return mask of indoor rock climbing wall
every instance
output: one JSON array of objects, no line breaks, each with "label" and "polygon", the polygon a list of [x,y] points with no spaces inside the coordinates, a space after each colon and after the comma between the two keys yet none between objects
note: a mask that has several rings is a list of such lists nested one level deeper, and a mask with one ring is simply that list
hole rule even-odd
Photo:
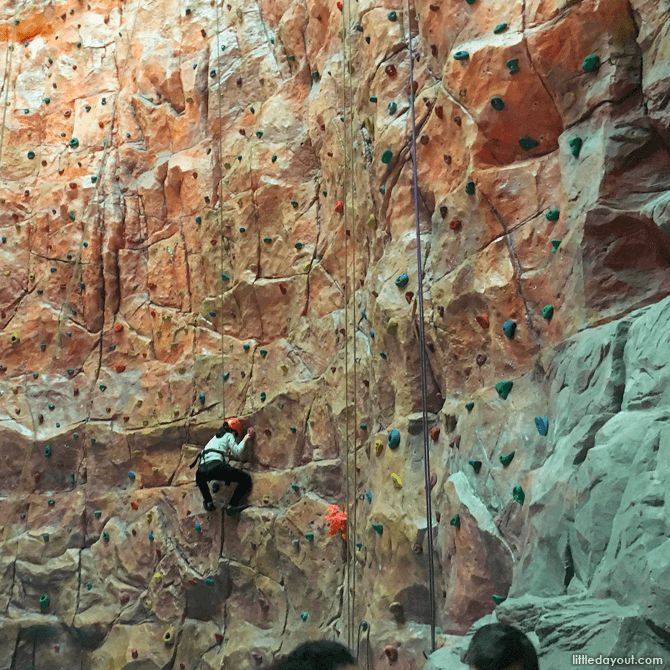
[{"label": "indoor rock climbing wall", "polygon": [[[18,3],[2,2],[2,129],[0,137],[0,669],[261,669],[308,637],[338,637],[360,650],[361,668],[455,668],[470,633],[495,618],[521,626],[540,648],[542,670],[565,668],[574,653],[662,657],[670,663],[670,548],[667,493],[670,482],[670,111],[669,0],[437,0],[408,8],[395,0],[176,2],[117,0]],[[226,416],[240,416],[258,435],[244,459],[255,480],[249,508],[236,521],[220,513],[229,489],[215,492],[216,513],[205,513],[189,464]],[[423,258],[438,647],[430,662],[430,611],[412,158],[410,93],[415,101],[419,214]],[[415,57],[412,86],[408,53],[410,34]]]}]

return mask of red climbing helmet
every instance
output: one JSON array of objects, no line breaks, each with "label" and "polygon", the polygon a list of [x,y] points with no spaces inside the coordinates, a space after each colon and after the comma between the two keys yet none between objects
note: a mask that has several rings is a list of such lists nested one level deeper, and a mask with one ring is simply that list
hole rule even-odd
[{"label": "red climbing helmet", "polygon": [[242,433],[242,423],[239,419],[235,418],[228,418],[225,422],[230,428],[236,432],[239,437]]}]

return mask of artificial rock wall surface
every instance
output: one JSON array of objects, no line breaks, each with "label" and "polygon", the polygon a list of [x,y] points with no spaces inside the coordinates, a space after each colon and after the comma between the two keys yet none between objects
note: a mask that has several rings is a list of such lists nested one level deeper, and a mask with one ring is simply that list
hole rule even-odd
[{"label": "artificial rock wall surface", "polygon": [[[667,1],[437,0],[407,8],[396,1],[118,2],[2,3],[2,133],[0,143],[0,547],[0,669],[261,668],[309,637],[338,637],[359,649],[362,668],[460,667],[459,655],[475,628],[495,618],[521,626],[539,646],[542,669],[563,668],[575,653],[670,657],[670,550],[667,492],[670,479],[670,238],[670,31]],[[189,463],[227,415],[256,428],[257,441],[244,460],[255,481],[250,504],[238,520],[204,512]],[[418,190],[424,281],[430,443],[438,642],[441,647],[428,662],[430,628],[408,52],[410,35],[414,52]],[[325,517],[332,503],[348,509],[348,540],[329,534]],[[387,444],[390,430],[400,431],[400,447]],[[214,496],[220,508],[229,494],[224,487]]]}]

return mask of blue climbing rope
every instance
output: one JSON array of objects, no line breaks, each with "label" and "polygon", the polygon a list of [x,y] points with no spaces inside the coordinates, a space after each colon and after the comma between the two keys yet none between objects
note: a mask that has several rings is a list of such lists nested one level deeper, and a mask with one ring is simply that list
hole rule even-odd
[{"label": "blue climbing rope", "polygon": [[424,465],[426,504],[426,511],[428,542],[431,633],[431,646],[432,652],[436,651],[436,618],[432,518],[430,475],[429,439],[427,408],[426,362],[426,349],[424,320],[423,275],[421,249],[418,198],[418,184],[416,143],[415,98],[414,89],[413,54],[411,28],[411,0],[407,0],[408,34],[410,69],[410,96],[412,132],[413,183],[416,235],[416,239],[419,316],[420,351],[423,421]]}]

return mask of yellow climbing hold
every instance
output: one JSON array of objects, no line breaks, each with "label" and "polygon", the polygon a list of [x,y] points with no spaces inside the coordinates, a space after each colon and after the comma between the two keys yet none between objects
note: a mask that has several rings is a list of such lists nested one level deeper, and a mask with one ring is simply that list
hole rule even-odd
[{"label": "yellow climbing hold", "polygon": [[174,644],[174,642],[175,632],[173,627],[170,627],[165,633],[163,637],[163,639],[165,643],[170,645]]},{"label": "yellow climbing hold", "polygon": [[387,325],[387,333],[393,335],[397,333],[398,326],[398,322],[394,319],[390,319]]},{"label": "yellow climbing hold", "polygon": [[145,601],[145,605],[147,609],[151,610],[151,609],[153,605],[152,600],[148,599]]},{"label": "yellow climbing hold", "polygon": [[376,218],[374,214],[371,214],[366,224],[367,227],[372,230],[377,230],[377,222]]},{"label": "yellow climbing hold", "polygon": [[162,580],[162,575],[160,572],[156,572],[153,576],[153,581],[156,583],[160,583]]},{"label": "yellow climbing hold", "polygon": [[310,263],[306,263],[303,267],[303,271],[306,272],[308,272],[310,269],[311,265]]},{"label": "yellow climbing hold", "polygon": [[381,454],[383,449],[383,444],[381,440],[377,440],[375,443],[375,453],[378,458]]},{"label": "yellow climbing hold", "polygon": [[151,511],[150,511],[146,513],[147,523],[150,524],[152,523],[153,519],[153,515]]},{"label": "yellow climbing hold", "polygon": [[142,453],[141,450],[137,449],[134,453],[135,457],[141,457]]},{"label": "yellow climbing hold", "polygon": [[158,467],[154,466],[152,467],[152,471],[154,474],[158,472]]},{"label": "yellow climbing hold", "polygon": [[401,479],[397,474],[393,473],[392,472],[391,477],[392,479],[395,487],[398,489],[402,488],[403,484]]},{"label": "yellow climbing hold", "polygon": [[185,498],[187,494],[187,491],[183,491],[181,492],[182,498]]},{"label": "yellow climbing hold", "polygon": [[289,370],[288,364],[282,363],[280,367],[280,368],[284,374],[287,374]]}]

